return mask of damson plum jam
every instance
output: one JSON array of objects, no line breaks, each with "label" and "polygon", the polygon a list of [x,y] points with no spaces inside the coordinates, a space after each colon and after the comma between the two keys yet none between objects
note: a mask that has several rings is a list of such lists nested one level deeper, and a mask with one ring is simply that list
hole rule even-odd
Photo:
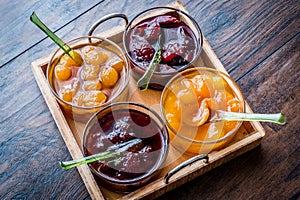
[{"label": "damson plum jam", "polygon": [[174,11],[148,18],[140,22],[132,28],[127,31],[126,37],[128,53],[132,60],[139,66],[146,68],[148,67],[150,62],[153,57],[159,42],[161,50],[161,58],[160,65],[156,68],[156,72],[161,72],[163,73],[176,71],[186,65],[194,59],[196,52],[196,40],[193,32],[186,23],[181,20],[177,12]]},{"label": "damson plum jam", "polygon": [[91,163],[91,167],[110,178],[118,181],[121,180],[130,180],[148,173],[157,163],[161,159],[161,155],[163,150],[164,142],[162,130],[154,120],[148,115],[139,111],[131,109],[121,109],[119,110],[115,110],[106,114],[97,120],[97,122],[93,124],[86,138],[84,147],[85,155],[89,155],[98,153],[104,151],[112,145],[120,144],[137,138],[141,139],[141,142],[131,147],[126,151],[114,157],[106,159],[105,161],[96,161]]}]

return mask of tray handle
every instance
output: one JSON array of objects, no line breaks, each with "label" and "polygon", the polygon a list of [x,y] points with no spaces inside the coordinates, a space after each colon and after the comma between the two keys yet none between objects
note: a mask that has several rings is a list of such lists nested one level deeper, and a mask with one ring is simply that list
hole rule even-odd
[{"label": "tray handle", "polygon": [[112,14],[105,15],[105,16],[101,18],[92,25],[88,32],[88,35],[91,36],[92,36],[93,33],[98,26],[102,23],[110,19],[115,18],[120,18],[124,19],[125,23],[125,26],[127,26],[129,21],[128,20],[127,16],[125,14],[115,13],[110,13]]},{"label": "tray handle", "polygon": [[172,169],[165,175],[164,180],[165,184],[168,184],[169,183],[169,179],[176,173],[187,166],[199,160],[200,160],[204,159],[205,161],[203,162],[208,163],[209,159],[208,155],[201,154],[196,156],[195,156],[189,159],[178,165],[174,168]]}]

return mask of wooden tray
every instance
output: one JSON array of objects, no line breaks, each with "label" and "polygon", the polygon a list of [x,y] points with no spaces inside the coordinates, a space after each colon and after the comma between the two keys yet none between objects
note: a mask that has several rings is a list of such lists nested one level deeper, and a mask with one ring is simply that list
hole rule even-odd
[{"label": "wooden tray", "polygon": [[[128,199],[155,198],[183,184],[220,165],[246,152],[260,144],[260,141],[263,137],[265,133],[259,122],[244,122],[238,131],[233,141],[226,147],[218,151],[213,152],[209,154],[209,162],[198,161],[193,164],[186,167],[174,175],[170,180],[168,184],[164,183],[163,178],[169,170],[191,157],[190,156],[181,154],[171,147],[166,162],[170,163],[162,171],[161,175],[155,180],[144,187],[128,194],[118,194],[110,191],[104,188],[97,183],[95,178],[87,165],[78,166],[77,168],[92,199]],[[32,64],[32,69],[38,85],[62,136],[73,159],[77,159],[83,157],[81,150],[81,140],[84,124],[76,123],[71,119],[66,118],[55,98],[52,94],[48,85],[45,75],[47,64],[50,60],[50,56],[36,60]],[[135,81],[131,80],[129,86],[130,95],[128,101],[137,102],[144,104],[158,111],[159,103],[161,92],[159,91],[149,90],[142,92],[137,89]],[[203,48],[199,61],[199,66],[205,66],[215,68],[221,71],[227,72],[204,37]],[[106,37],[117,43],[122,47],[122,34],[125,27],[117,27],[101,34],[102,37]],[[169,5],[173,7],[178,8],[187,12],[181,3],[177,1]],[[246,112],[252,112],[248,104],[246,102]]]}]

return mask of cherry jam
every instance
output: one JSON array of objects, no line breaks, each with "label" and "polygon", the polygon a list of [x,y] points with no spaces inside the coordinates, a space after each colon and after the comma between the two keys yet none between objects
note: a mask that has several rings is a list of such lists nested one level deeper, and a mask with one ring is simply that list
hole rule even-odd
[{"label": "cherry jam", "polygon": [[120,144],[137,138],[141,139],[141,143],[129,148],[128,150],[114,157],[101,161],[96,161],[90,164],[95,170],[115,180],[129,180],[143,175],[151,170],[156,164],[160,158],[163,150],[163,137],[162,130],[155,121],[151,119],[149,115],[133,109],[120,109],[106,114],[102,117],[93,125],[88,134],[86,142],[84,146],[85,155],[92,155],[104,151],[113,145]]},{"label": "cherry jam", "polygon": [[132,60],[140,67],[147,68],[158,46],[161,48],[161,54],[160,65],[156,68],[156,72],[169,72],[176,71],[191,62],[195,56],[196,42],[195,35],[186,23],[181,20],[177,12],[168,12],[168,13],[149,18],[146,19],[140,22],[128,31],[126,37],[128,53]]}]

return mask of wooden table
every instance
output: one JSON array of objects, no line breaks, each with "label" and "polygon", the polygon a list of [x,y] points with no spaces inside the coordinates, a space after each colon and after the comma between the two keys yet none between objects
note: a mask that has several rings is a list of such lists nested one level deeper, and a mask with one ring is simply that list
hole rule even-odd
[{"label": "wooden table", "polygon": [[[266,133],[260,146],[164,195],[159,199],[300,199],[300,193],[300,81],[300,17],[300,2],[295,0],[283,1],[224,1],[208,0],[200,1],[184,0],[182,3],[199,24],[206,38],[227,70],[240,86],[249,104],[254,112],[269,113],[284,112],[287,116],[287,124],[283,126],[267,123],[262,123]],[[0,164],[0,199],[90,199],[89,194],[77,170],[63,171],[56,161],[72,159],[37,85],[30,67],[33,61],[54,52],[57,46],[29,21],[30,15],[34,10],[47,25],[66,41],[86,34],[90,26],[99,18],[112,12],[125,13],[131,19],[138,13],[150,7],[165,5],[173,1],[168,0],[135,2],[137,1],[100,1],[92,0],[88,2],[75,0],[57,1],[48,0],[42,1],[8,1],[0,0],[1,9],[0,94],[1,98],[0,127],[0,153],[2,162]],[[111,28],[112,24],[107,23],[103,29]]]}]

